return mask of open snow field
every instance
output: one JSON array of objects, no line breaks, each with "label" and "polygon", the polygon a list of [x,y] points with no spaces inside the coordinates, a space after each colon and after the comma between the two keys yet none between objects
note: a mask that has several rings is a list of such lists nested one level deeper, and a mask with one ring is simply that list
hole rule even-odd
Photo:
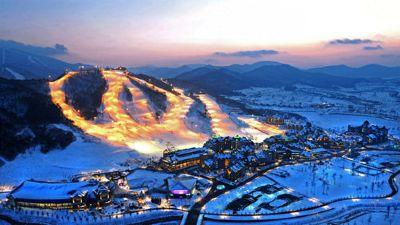
[{"label": "open snow field", "polygon": [[[242,186],[225,193],[225,194],[219,196],[206,204],[202,210],[203,212],[218,213],[228,213],[232,215],[233,211],[230,207],[230,203],[237,202],[237,204],[243,204],[243,209],[238,209],[236,214],[254,214],[261,213],[259,214],[283,211],[289,210],[293,207],[308,207],[316,205],[315,202],[306,200],[304,202],[299,199],[306,197],[293,191],[293,189],[282,186],[265,176],[261,176],[253,180]],[[298,199],[292,202],[289,199],[283,198],[286,194]],[[248,196],[251,196],[254,202],[250,203],[251,202],[246,203],[244,199],[248,198]],[[275,187],[266,191],[265,187],[271,187],[271,186]],[[270,204],[268,206],[264,203]]]},{"label": "open snow field", "polygon": [[358,157],[354,158],[355,161],[363,163],[367,165],[381,169],[386,169],[393,172],[400,170],[400,151],[362,151]]},{"label": "open snow field", "polygon": [[[341,88],[336,90],[315,88],[303,85],[296,85],[296,89],[292,90],[285,90],[281,88],[250,88],[237,91],[236,95],[226,97],[238,101],[245,102],[249,107],[261,109],[272,109],[289,112],[297,113],[304,116],[317,125],[327,129],[337,129],[341,130],[346,129],[348,124],[358,125],[367,120],[374,124],[381,126],[385,126],[389,128],[389,133],[393,135],[400,136],[400,119],[399,96],[392,94],[398,92],[399,88],[393,83],[388,82],[384,84],[376,83],[362,83],[353,88]],[[327,108],[319,108],[314,106],[324,103],[331,106]],[[382,118],[394,118],[392,120]]]},{"label": "open snow field", "polygon": [[399,90],[398,86],[395,82],[387,81],[385,82],[374,82],[360,83],[351,88],[339,88],[331,89],[317,88],[305,85],[295,85],[295,88],[288,89],[282,88],[258,88],[254,87],[237,91],[233,96],[226,96],[232,99],[244,102],[250,106],[256,108],[266,108],[286,111],[317,111],[316,104],[327,103],[331,107],[317,109],[321,111],[333,113],[351,113],[365,115],[378,115],[382,117],[386,117],[399,118],[400,112],[398,105],[400,100],[398,94]]},{"label": "open snow field", "polygon": [[[335,158],[330,161],[326,161],[320,164],[314,163],[307,163],[285,166],[274,169],[246,184],[223,194],[211,201],[203,208],[203,212],[223,213],[251,214],[261,214],[297,210],[319,205],[343,198],[381,197],[391,193],[391,189],[388,183],[388,180],[391,174],[365,165],[341,158]],[[382,161],[387,161],[377,157],[371,157],[370,164],[378,164]],[[395,162],[397,158],[392,158],[391,161]]]},{"label": "open snow field", "polygon": [[141,156],[136,152],[127,148],[119,148],[102,143],[90,142],[84,140],[78,137],[76,141],[72,143],[64,150],[53,150],[45,154],[41,153],[38,149],[29,149],[26,153],[18,155],[15,160],[5,163],[0,169],[0,185],[17,185],[23,181],[28,179],[47,180],[55,180],[66,179],[75,174],[99,170],[106,171],[124,168],[119,164],[126,163],[128,159],[137,158],[138,164]]},{"label": "open snow field", "polygon": [[[400,223],[400,209],[395,209],[391,208],[393,209],[373,212],[369,212],[367,211],[363,214],[347,222],[343,222],[342,224],[355,225],[399,225]],[[331,222],[336,222],[340,225],[340,221],[333,221]]]},{"label": "open snow field", "polygon": [[[388,181],[391,174],[379,171],[372,168],[358,169],[364,165],[354,164],[348,160],[341,158],[335,158],[322,164],[308,163],[286,166],[278,168],[269,172],[268,175],[282,185],[289,187],[304,195],[322,202],[328,202],[339,198],[352,197],[379,197],[391,193],[391,190]],[[279,176],[284,172],[286,177]]]},{"label": "open snow field", "polygon": [[321,114],[317,112],[295,112],[305,117],[309,120],[314,124],[323,128],[328,129],[340,130],[341,131],[346,130],[348,125],[360,125],[366,120],[373,124],[380,126],[386,126],[389,130],[389,134],[400,136],[400,121],[378,118],[370,116],[365,116],[342,114]]}]

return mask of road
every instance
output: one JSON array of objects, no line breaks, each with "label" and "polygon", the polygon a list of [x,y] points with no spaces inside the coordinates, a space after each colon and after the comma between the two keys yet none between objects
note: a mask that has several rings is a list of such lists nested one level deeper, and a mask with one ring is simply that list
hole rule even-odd
[{"label": "road", "polygon": [[[220,183],[216,182],[212,187],[209,193],[203,200],[196,203],[189,212],[185,225],[196,224],[198,219],[201,212],[202,207],[208,203],[211,200],[233,189],[241,186],[248,182],[249,182],[258,177],[263,175],[270,170],[285,165],[295,165],[295,164],[308,162],[320,160],[328,160],[329,158],[319,159],[290,163],[278,165],[258,172],[256,175],[234,186],[228,186],[223,190],[217,190],[216,188]],[[318,208],[331,209],[331,205],[338,202],[350,200],[367,199],[386,199],[384,200],[390,199],[398,193],[398,186],[396,185],[395,178],[400,175],[400,171],[391,174],[388,180],[389,185],[391,189],[391,193],[387,195],[382,197],[370,198],[365,197],[365,198],[360,197],[354,198],[344,198],[338,199],[319,205],[305,209],[296,211],[300,213],[300,212],[307,211]],[[260,222],[260,219],[256,219],[255,221]],[[381,169],[382,172],[388,172],[386,171]],[[285,214],[283,213],[276,213],[279,214]],[[297,216],[295,213],[293,216]]]}]

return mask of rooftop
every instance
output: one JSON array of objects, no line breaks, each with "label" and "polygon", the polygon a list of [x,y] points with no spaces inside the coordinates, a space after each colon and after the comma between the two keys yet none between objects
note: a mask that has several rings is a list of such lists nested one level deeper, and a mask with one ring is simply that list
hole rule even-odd
[{"label": "rooftop", "polygon": [[78,195],[83,195],[89,192],[95,191],[98,187],[98,182],[89,182],[85,181],[73,183],[71,182],[47,182],[41,181],[29,180],[24,182],[9,194],[15,199],[34,200],[43,200],[41,201],[49,200],[53,201],[62,200],[66,200]]}]

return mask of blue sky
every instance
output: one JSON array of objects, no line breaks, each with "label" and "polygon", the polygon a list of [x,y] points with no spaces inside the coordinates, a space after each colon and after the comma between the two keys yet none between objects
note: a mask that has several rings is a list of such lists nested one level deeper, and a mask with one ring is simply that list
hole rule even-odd
[{"label": "blue sky", "polygon": [[[116,0],[112,1],[98,0],[0,0],[0,39],[16,41],[39,46],[52,46],[58,43],[68,47],[68,53],[57,57],[69,61],[76,61],[106,65],[144,65],[149,64],[172,65],[187,63],[198,63],[211,62],[219,64],[265,60],[275,60],[305,67],[315,65],[344,63],[356,65],[374,62],[391,65],[398,63],[400,55],[400,16],[398,12],[400,1],[394,0],[377,1],[373,0],[304,0],[294,1],[250,0],[246,1],[232,0],[197,1],[193,0],[154,1]],[[273,52],[278,54],[256,54],[261,52]]]}]

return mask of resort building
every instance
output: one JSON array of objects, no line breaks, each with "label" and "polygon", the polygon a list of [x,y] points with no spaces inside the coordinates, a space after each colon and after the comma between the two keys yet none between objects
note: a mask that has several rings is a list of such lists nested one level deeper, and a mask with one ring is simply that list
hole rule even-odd
[{"label": "resort building", "polygon": [[96,181],[70,182],[49,182],[43,181],[27,180],[12,191],[7,197],[12,205],[16,206],[41,208],[64,209],[77,209],[92,206],[100,206],[109,203],[111,197],[109,188]]},{"label": "resort building", "polygon": [[361,126],[353,126],[349,125],[348,128],[347,134],[357,135],[361,135],[363,139],[364,144],[377,144],[382,143],[388,140],[388,129],[385,127],[379,127],[375,125],[370,125],[369,121],[365,121]]},{"label": "resort building", "polygon": [[245,165],[241,162],[235,162],[237,163],[232,163],[225,171],[225,177],[229,179],[230,180],[235,181],[240,178],[244,176],[245,175],[246,169]]},{"label": "resort building", "polygon": [[170,178],[166,180],[167,184],[168,192],[168,196],[172,198],[186,198],[191,197],[195,190],[196,189],[197,181],[194,177],[185,177],[179,176],[181,177],[176,177]]},{"label": "resort building", "polygon": [[171,152],[164,153],[164,154],[160,162],[161,162],[162,169],[163,168],[169,171],[177,171],[187,169],[191,167],[198,166],[200,166],[201,160],[206,158],[212,153],[206,148],[189,148],[187,149],[179,150]]}]

